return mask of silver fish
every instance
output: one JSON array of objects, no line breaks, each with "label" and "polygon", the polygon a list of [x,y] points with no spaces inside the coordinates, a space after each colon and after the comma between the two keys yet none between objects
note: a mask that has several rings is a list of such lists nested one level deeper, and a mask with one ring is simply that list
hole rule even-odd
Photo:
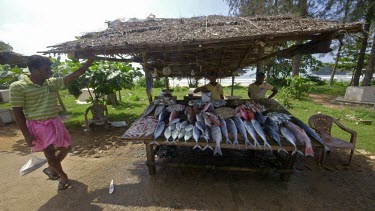
[{"label": "silver fish", "polygon": [[305,145],[305,156],[314,156],[314,154],[310,138],[307,135],[305,131],[296,125],[291,122],[287,121],[286,123],[285,121],[285,126],[291,131],[296,138],[298,140],[304,143]]},{"label": "silver fish", "polygon": [[182,129],[179,131],[177,142],[178,141],[185,136],[185,132],[184,128],[180,128]]},{"label": "silver fish", "polygon": [[157,106],[154,113],[155,117],[157,116],[164,110],[165,106],[166,105],[161,104]]},{"label": "silver fish", "polygon": [[189,131],[193,130],[193,127],[195,127],[191,124],[190,124],[185,127],[185,131]]},{"label": "silver fish", "polygon": [[279,131],[279,125],[271,118],[267,116],[266,121],[265,119],[265,124],[274,129],[276,132]]},{"label": "silver fish", "polygon": [[279,146],[278,152],[283,151],[287,153],[287,152],[283,147],[281,143],[280,135],[271,127],[267,125],[264,127],[264,131],[276,142]]},{"label": "silver fish", "polygon": [[146,108],[143,113],[141,117],[144,117],[148,115],[153,112],[156,106],[155,104],[151,104],[147,107]]},{"label": "silver fish", "polygon": [[165,135],[166,141],[164,142],[169,143],[169,139],[171,136],[171,129],[168,127],[167,127],[164,132],[164,137]]},{"label": "silver fish", "polygon": [[150,145],[155,144],[159,145],[159,143],[155,140],[161,136],[164,130],[165,126],[165,122],[159,122],[154,131],[154,141],[149,143]]},{"label": "silver fish", "polygon": [[[198,142],[200,138],[201,134],[201,130],[196,126],[194,126],[193,131],[193,137],[196,142],[196,144],[193,148],[193,149],[198,148],[202,150],[201,146],[198,144]],[[198,123],[197,121],[196,125]]]},{"label": "silver fish", "polygon": [[192,137],[193,133],[193,131],[191,130],[189,131],[185,131],[184,139],[185,143]]},{"label": "silver fish", "polygon": [[237,128],[234,121],[230,118],[228,118],[225,120],[227,125],[228,130],[232,136],[233,140],[233,148],[236,144],[240,150],[240,147],[238,141],[238,135]]},{"label": "silver fish", "polygon": [[174,119],[169,123],[171,124],[175,124],[180,121],[180,118],[176,118]]},{"label": "silver fish", "polygon": [[176,124],[171,124],[167,127],[171,130],[169,131],[173,131],[176,127]]},{"label": "silver fish", "polygon": [[205,125],[210,126],[208,127],[212,126],[212,122],[206,113],[203,112],[202,114],[204,121]]},{"label": "silver fish", "polygon": [[249,134],[252,138],[254,142],[254,146],[256,149],[256,146],[260,147],[258,148],[261,149],[261,147],[257,139],[257,135],[255,134],[257,134],[254,127],[251,122],[247,121],[244,121],[245,128]]},{"label": "silver fish", "polygon": [[198,113],[200,114],[196,114],[196,117],[197,121],[204,123],[204,119],[203,118],[202,113]]},{"label": "silver fish", "polygon": [[295,149],[292,154],[298,153],[302,155],[304,155],[301,151],[297,149],[297,141],[293,134],[292,134],[290,130],[285,127],[280,127],[280,131],[281,133],[287,141],[295,147]]},{"label": "silver fish", "polygon": [[252,119],[251,122],[254,127],[255,130],[261,138],[263,140],[264,144],[264,149],[265,149],[267,145],[272,152],[272,148],[271,146],[267,141],[266,136],[262,128],[262,127],[258,121],[254,119]]},{"label": "silver fish", "polygon": [[237,117],[235,117],[233,118],[236,126],[239,132],[245,141],[245,147],[247,151],[248,145],[249,145],[254,148],[254,144],[253,146],[250,141],[248,139],[245,127],[243,122],[241,118]]},{"label": "silver fish", "polygon": [[178,122],[176,124],[176,128],[179,132],[181,129],[181,124],[182,123]]},{"label": "silver fish", "polygon": [[175,142],[179,134],[179,131],[176,129],[175,128],[172,132],[172,136],[173,142]]},{"label": "silver fish", "polygon": [[184,128],[189,124],[188,121],[185,121],[181,123],[181,128]]},{"label": "silver fish", "polygon": [[205,132],[205,127],[206,127],[204,123],[199,121],[195,123],[197,124],[196,125],[200,130],[202,134]]},{"label": "silver fish", "polygon": [[221,119],[220,121],[221,125],[220,128],[223,135],[226,140],[227,145],[228,143],[232,144],[232,143],[229,138],[228,133],[228,131],[226,123],[224,119]]},{"label": "silver fish", "polygon": [[159,118],[159,122],[168,120],[168,119],[170,116],[170,112],[166,111],[168,110],[163,110],[159,115],[158,120]]},{"label": "silver fish", "polygon": [[209,144],[209,140],[211,140],[211,131],[210,127],[205,127],[205,129],[204,136],[203,136],[207,143],[205,147],[202,149],[204,150],[208,148],[212,150],[214,150]]},{"label": "silver fish", "polygon": [[213,125],[211,129],[211,135],[213,140],[216,144],[215,146],[214,155],[219,154],[222,156],[222,152],[220,146],[221,140],[222,142],[222,137],[220,127],[216,125]]}]

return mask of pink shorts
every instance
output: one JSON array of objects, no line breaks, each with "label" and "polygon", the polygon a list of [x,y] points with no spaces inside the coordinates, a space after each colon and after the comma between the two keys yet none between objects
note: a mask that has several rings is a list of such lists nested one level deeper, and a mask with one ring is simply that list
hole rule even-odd
[{"label": "pink shorts", "polygon": [[34,146],[31,149],[36,152],[42,151],[49,146],[52,145],[56,147],[61,147],[68,148],[71,144],[71,138],[69,134],[59,116],[53,119],[43,121],[31,120],[27,120],[27,125],[29,132],[37,139],[33,142]]}]

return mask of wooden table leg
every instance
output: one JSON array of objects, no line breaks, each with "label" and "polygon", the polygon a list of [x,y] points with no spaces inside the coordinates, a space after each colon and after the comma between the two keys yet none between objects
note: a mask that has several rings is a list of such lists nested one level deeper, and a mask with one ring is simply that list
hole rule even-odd
[{"label": "wooden table leg", "polygon": [[145,143],[146,147],[147,160],[146,163],[147,166],[149,171],[149,175],[155,175],[156,171],[155,162],[155,156],[153,148],[153,145],[149,145],[148,143]]},{"label": "wooden table leg", "polygon": [[[280,179],[284,182],[288,182],[292,173],[293,169],[297,156],[298,153],[296,153],[292,155],[288,155],[285,159],[282,159],[282,165],[281,170],[286,170],[289,172],[281,172],[280,175]],[[280,159],[282,158],[280,156],[276,156]]]}]

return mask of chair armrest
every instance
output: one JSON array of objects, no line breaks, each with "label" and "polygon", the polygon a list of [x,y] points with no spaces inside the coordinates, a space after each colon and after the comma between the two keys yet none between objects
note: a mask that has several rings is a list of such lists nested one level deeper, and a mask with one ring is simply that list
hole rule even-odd
[{"label": "chair armrest", "polygon": [[355,146],[356,142],[357,132],[351,129],[346,127],[339,122],[338,120],[334,120],[334,123],[341,129],[351,134],[351,137],[350,142],[354,144]]}]

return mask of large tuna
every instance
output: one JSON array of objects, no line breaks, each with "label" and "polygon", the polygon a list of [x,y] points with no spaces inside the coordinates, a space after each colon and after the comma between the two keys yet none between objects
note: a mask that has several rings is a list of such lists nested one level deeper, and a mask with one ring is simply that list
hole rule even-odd
[{"label": "large tuna", "polygon": [[271,127],[267,125],[264,127],[264,131],[276,142],[279,146],[278,152],[282,151],[287,152],[283,147],[281,143],[280,135]]},{"label": "large tuna", "polygon": [[310,138],[307,135],[305,131],[296,125],[289,121],[286,121],[284,124],[293,134],[296,138],[297,140],[303,142],[305,145],[305,156],[314,156],[313,148],[312,147]]},{"label": "large tuna", "polygon": [[150,104],[144,111],[141,117],[144,117],[148,115],[153,112],[156,107],[156,105],[154,104]]},{"label": "large tuna", "polygon": [[215,146],[214,155],[218,154],[222,155],[222,150],[221,152],[220,144],[222,140],[222,136],[221,134],[220,127],[216,125],[213,125],[211,129],[211,136],[213,140],[216,144]]},{"label": "large tuna", "polygon": [[287,141],[295,147],[295,149],[292,154],[298,153],[302,155],[304,154],[299,150],[297,148],[297,141],[293,134],[290,131],[290,130],[285,127],[280,127],[280,131],[281,133]]},{"label": "large tuna", "polygon": [[157,106],[155,110],[154,115],[156,117],[165,109],[165,105],[163,104],[161,104]]},{"label": "large tuna", "polygon": [[193,149],[198,148],[202,150],[201,146],[198,144],[198,142],[201,136],[201,131],[197,126],[196,124],[193,129],[193,137],[196,142],[196,144],[193,148]]},{"label": "large tuna", "polygon": [[228,118],[225,120],[227,125],[228,130],[230,133],[233,139],[233,148],[236,144],[237,145],[239,149],[240,147],[239,148],[238,137],[238,133],[237,128],[234,121],[230,118]]},{"label": "large tuna", "polygon": [[264,144],[264,149],[265,149],[267,145],[272,152],[272,148],[271,146],[267,141],[266,136],[264,132],[262,127],[258,121],[254,119],[252,119],[251,122],[254,127],[255,130],[261,138],[263,140]]},{"label": "large tuna", "polygon": [[253,146],[250,141],[248,139],[246,131],[244,124],[244,122],[240,119],[242,118],[236,117],[233,118],[236,126],[239,132],[245,141],[245,147],[247,151],[248,145],[249,145],[254,148],[254,144]]},{"label": "large tuna", "polygon": [[245,128],[252,138],[254,142],[254,148],[256,148],[256,146],[259,146],[259,149],[261,149],[261,147],[257,139],[257,135],[255,134],[257,134],[254,127],[250,121],[244,121]]},{"label": "large tuna", "polygon": [[266,120],[265,121],[265,125],[266,125],[272,128],[276,131],[277,131],[281,130],[279,129],[279,125],[271,118],[267,116]]},{"label": "large tuna", "polygon": [[232,144],[232,143],[229,138],[228,133],[228,131],[226,123],[224,119],[221,119],[220,121],[221,125],[220,128],[223,135],[225,139],[227,144],[229,143]]},{"label": "large tuna", "polygon": [[165,128],[164,135],[166,139],[166,141],[164,142],[169,143],[169,139],[171,136],[171,131],[170,127],[166,127],[168,128]]}]

